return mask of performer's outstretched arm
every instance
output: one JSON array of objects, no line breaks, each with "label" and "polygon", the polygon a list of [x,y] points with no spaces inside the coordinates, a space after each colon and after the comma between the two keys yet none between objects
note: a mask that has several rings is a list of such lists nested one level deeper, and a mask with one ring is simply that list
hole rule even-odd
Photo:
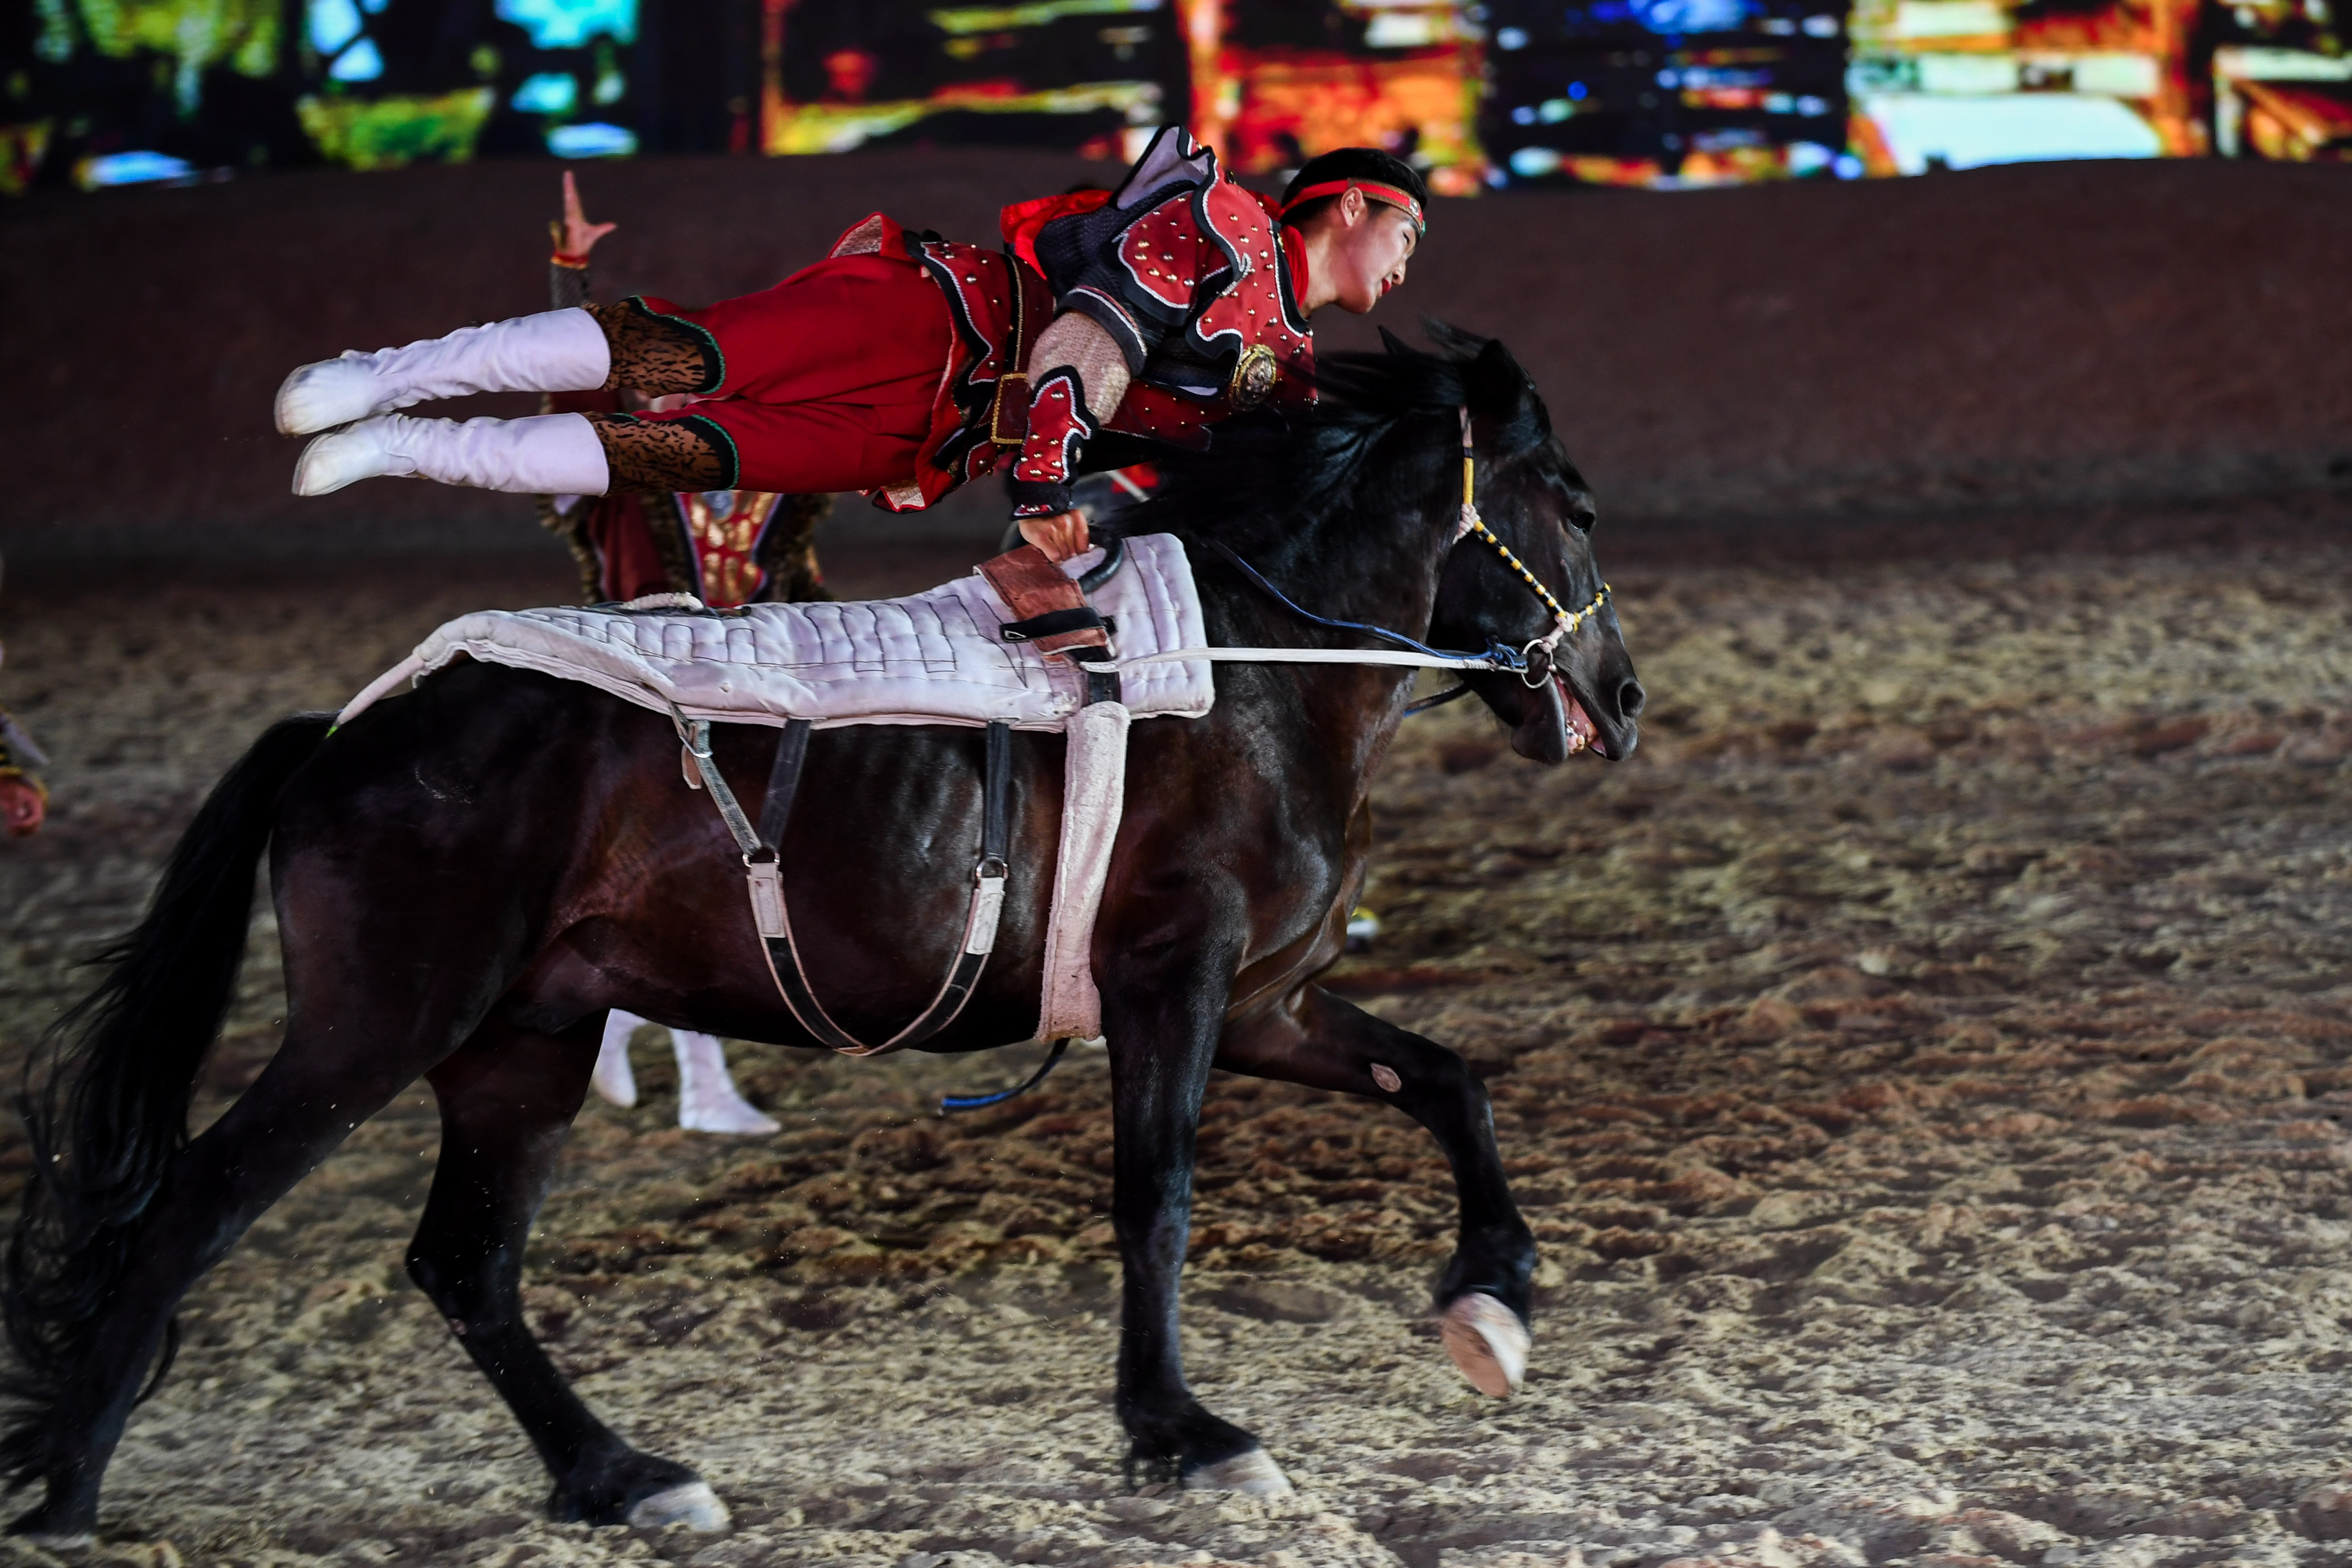
[{"label": "performer's outstretched arm", "polygon": [[1087,408],[1097,425],[1109,421],[1122,401],[1131,380],[1124,354],[1108,331],[1090,316],[1071,310],[1058,314],[1039,336],[1029,358],[1031,382],[1064,367],[1077,370],[1085,384]]},{"label": "performer's outstretched arm", "polygon": [[1033,390],[1027,439],[1013,470],[1015,511],[1024,538],[1055,559],[1065,559],[1087,549],[1088,531],[1085,518],[1071,506],[1068,481],[1085,441],[1114,416],[1132,379],[1124,353],[1108,331],[1092,317],[1077,311],[1064,311],[1042,331],[1030,354],[1028,384]]},{"label": "performer's outstretched arm", "polygon": [[615,223],[592,224],[586,218],[573,172],[566,170],[562,176],[564,215],[561,220],[551,220],[550,228],[554,248],[551,259],[551,309],[586,308],[593,298],[589,277],[589,255],[596,242],[617,227]]},{"label": "performer's outstretched arm", "polygon": [[[563,217],[548,223],[552,245],[549,266],[551,310],[585,309],[593,297],[588,254],[596,241],[617,226],[612,224],[592,225],[586,219],[573,173],[567,169],[562,175]],[[606,597],[603,552],[593,534],[593,512],[599,503],[597,497],[541,495],[534,497],[541,525],[566,542],[582,574],[582,603],[593,603]],[[541,395],[540,413],[606,411],[618,407],[612,395],[599,391]]]}]

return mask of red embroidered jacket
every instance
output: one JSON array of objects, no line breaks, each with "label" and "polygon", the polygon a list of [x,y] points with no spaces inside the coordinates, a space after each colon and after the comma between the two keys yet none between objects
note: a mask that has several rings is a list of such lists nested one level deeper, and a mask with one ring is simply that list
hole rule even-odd
[{"label": "red embroidered jacket", "polygon": [[[1208,446],[1211,425],[1265,405],[1283,411],[1312,404],[1313,332],[1297,302],[1304,290],[1304,247],[1265,202],[1222,174],[1213,152],[1196,145],[1180,127],[1162,129],[1115,192],[1052,199],[1006,209],[1003,225],[1017,253],[1044,277],[1057,310],[1079,310],[1100,325],[1119,347],[1132,381],[1107,426],[1115,432],[1196,449]],[[1076,372],[1065,369],[1031,386],[1027,435],[1012,476],[1017,515],[1038,515],[1067,509],[1069,482],[1096,428]]]},{"label": "red embroidered jacket", "polygon": [[1305,288],[1304,247],[1265,203],[1222,174],[1214,155],[1173,126],[1161,131],[1116,190],[1046,198],[1003,209],[1003,251],[915,234],[877,213],[845,234],[832,254],[883,253],[922,264],[945,294],[965,350],[946,381],[913,483],[875,493],[874,500],[893,510],[924,507],[963,481],[989,473],[1017,448],[1013,485],[1021,516],[1066,510],[1069,485],[1097,429],[1073,371],[1029,385],[1024,369],[1036,337],[1058,310],[1082,310],[1118,342],[1133,380],[1106,428],[1121,436],[1202,450],[1214,423],[1264,405],[1282,411],[1312,404],[1313,333],[1297,302]]}]

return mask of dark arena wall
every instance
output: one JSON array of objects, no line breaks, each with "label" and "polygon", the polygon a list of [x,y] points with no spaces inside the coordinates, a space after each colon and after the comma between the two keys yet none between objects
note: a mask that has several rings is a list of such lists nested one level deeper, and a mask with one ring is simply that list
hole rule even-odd
[{"label": "dark arena wall", "polygon": [[[1707,193],[1537,191],[1443,203],[1408,289],[1381,317],[1320,322],[1326,345],[1369,342],[1373,323],[1409,332],[1420,311],[1505,337],[1531,368],[1612,518],[1700,520],[2281,495],[2352,485],[2352,167],[2170,162],[2009,166],[1903,182],[1784,184]],[[302,503],[286,490],[297,447],[269,429],[270,392],[296,363],[543,307],[545,224],[559,204],[553,166],[509,162],[371,174],[290,174],[192,187],[32,197],[0,209],[0,375],[18,393],[18,452],[0,545],[15,560],[138,552],[299,554],[514,547],[530,542],[528,508],[515,499],[381,482]],[[657,159],[580,166],[591,216],[623,226],[596,252],[604,296],[646,290],[696,302],[761,288],[819,257],[836,233],[874,207],[951,235],[991,236],[999,204],[1116,174],[1113,166],[1040,154],[969,150],[819,159]],[[857,519],[878,530],[985,532],[999,512],[992,492],[929,520]],[[438,411],[522,413],[530,400],[509,396]]]}]

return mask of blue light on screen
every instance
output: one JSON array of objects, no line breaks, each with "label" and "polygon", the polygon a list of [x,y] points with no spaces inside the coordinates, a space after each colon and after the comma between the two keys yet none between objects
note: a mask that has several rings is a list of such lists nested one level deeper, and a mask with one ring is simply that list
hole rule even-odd
[{"label": "blue light on screen", "polygon": [[362,38],[335,59],[328,73],[333,80],[350,82],[375,80],[383,74],[383,65],[379,49],[372,39]]},{"label": "blue light on screen", "polygon": [[1728,31],[1742,27],[1749,13],[1748,0],[1633,0],[1633,8],[1643,26],[1656,35],[1675,35]]},{"label": "blue light on screen", "polygon": [[362,26],[360,12],[352,0],[311,0],[308,16],[308,30],[311,46],[324,56],[333,56],[360,33]]},{"label": "blue light on screen", "polygon": [[600,121],[554,127],[546,135],[550,152],[562,158],[583,158],[628,156],[636,152],[637,142],[635,134],[622,127]]},{"label": "blue light on screen", "polygon": [[527,78],[516,89],[511,100],[512,107],[520,112],[536,114],[560,114],[569,112],[575,105],[578,97],[577,81],[572,75],[560,73],[542,73]]},{"label": "blue light on screen", "polygon": [[114,186],[188,178],[194,174],[193,167],[184,161],[152,151],[131,151],[97,158],[89,163],[82,178],[92,187]]},{"label": "blue light on screen", "polygon": [[596,37],[608,35],[622,45],[634,42],[637,17],[637,0],[496,0],[496,16],[527,30],[535,47],[545,49],[580,47]]}]

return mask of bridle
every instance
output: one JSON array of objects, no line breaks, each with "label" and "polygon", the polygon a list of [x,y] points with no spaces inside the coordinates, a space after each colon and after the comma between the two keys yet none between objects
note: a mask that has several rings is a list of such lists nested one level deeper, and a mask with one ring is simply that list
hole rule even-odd
[{"label": "bridle", "polygon": [[[1555,617],[1552,630],[1543,637],[1528,641],[1520,650],[1521,679],[1532,689],[1550,678],[1553,654],[1560,640],[1574,634],[1587,619],[1595,616],[1612,595],[1605,580],[1590,603],[1573,614],[1563,609],[1553,594],[1504,542],[1485,524],[1475,503],[1475,451],[1470,412],[1465,404],[1460,410],[1463,496],[1454,542],[1473,533],[1493,548]],[[1533,656],[1540,648],[1544,662],[1538,670]]]},{"label": "bridle", "polygon": [[[1606,582],[1582,609],[1570,613],[1528,566],[1483,521],[1475,506],[1475,458],[1470,410],[1461,406],[1462,498],[1453,544],[1474,533],[1497,552],[1552,616],[1552,629],[1517,648],[1492,641],[1483,653],[1438,649],[1387,627],[1318,616],[1298,605],[1231,548],[1213,540],[1209,543],[1249,582],[1298,618],[1318,626],[1374,637],[1395,645],[1402,651],[1353,649],[1210,647],[1168,650],[1128,660],[1078,664],[1089,673],[1111,674],[1124,667],[1201,659],[1227,662],[1357,664],[1515,673],[1532,689],[1553,679],[1556,647],[1598,614],[1612,595]],[[1461,686],[1414,704],[1407,710],[1417,711],[1465,694],[1468,688]]]}]

